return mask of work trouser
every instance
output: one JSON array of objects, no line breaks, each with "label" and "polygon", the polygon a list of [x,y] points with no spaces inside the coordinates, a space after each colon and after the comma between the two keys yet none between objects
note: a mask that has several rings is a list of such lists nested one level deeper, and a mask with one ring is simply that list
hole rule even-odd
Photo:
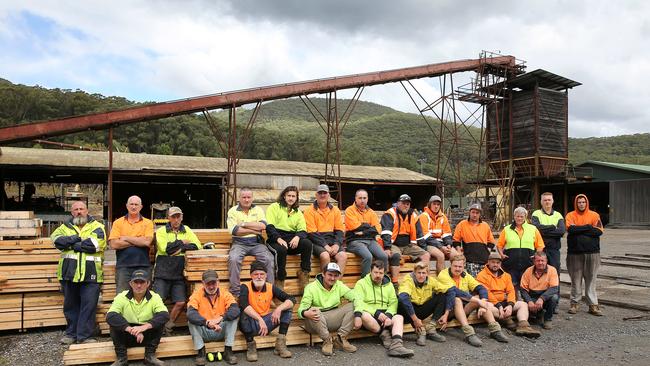
[{"label": "work trouser", "polygon": [[100,283],[75,283],[71,281],[60,281],[64,296],[63,312],[67,322],[66,335],[80,342],[94,335],[96,324],[96,311],[100,289]]},{"label": "work trouser", "polygon": [[[277,271],[276,279],[281,280],[285,280],[287,276],[286,267],[286,259],[287,255],[292,255],[299,254],[301,259],[300,267],[302,271],[309,272],[311,271],[311,259],[313,243],[308,239],[300,238],[298,245],[294,248],[286,247],[275,242],[271,242],[270,245],[276,252]],[[290,241],[285,239],[288,245]]]},{"label": "work trouser", "polygon": [[[544,302],[543,306],[544,314],[544,321],[548,321],[552,320],[553,315],[556,308],[559,302],[559,294],[557,294],[552,296]],[[530,296],[535,303],[539,298],[539,297]]]},{"label": "work trouser", "polygon": [[547,255],[548,260],[548,264],[556,268],[558,275],[561,273],[561,252],[559,248],[557,249],[552,249],[548,247],[544,247],[544,251]]},{"label": "work trouser", "polygon": [[354,308],[352,303],[348,303],[335,309],[320,312],[320,320],[316,322],[308,318],[304,318],[305,330],[312,334],[316,334],[323,340],[330,339],[330,332],[336,331],[341,337],[345,337],[352,331],[354,324]]},{"label": "work trouser", "polygon": [[[241,313],[239,326],[247,341],[249,341],[259,334],[260,328],[258,321],[243,312]],[[280,319],[277,324],[273,324],[272,319],[272,313],[268,313],[262,317],[267,327],[269,333],[277,327],[280,326],[280,334],[284,334],[283,329],[287,329],[291,321],[292,315],[292,309],[288,309],[281,312]],[[280,325],[285,324],[284,328]],[[286,335],[286,330],[284,332]]]},{"label": "work trouser", "polygon": [[258,243],[250,245],[235,243],[233,243],[230,249],[228,260],[229,275],[230,291],[234,296],[239,297],[240,291],[240,275],[242,263],[245,256],[254,256],[259,261],[263,263],[265,267],[267,275],[267,282],[274,284],[275,264],[274,256],[265,244]]},{"label": "work trouser", "polygon": [[370,272],[373,259],[374,258],[383,262],[386,269],[388,268],[388,258],[386,254],[380,246],[375,240],[367,239],[357,239],[347,243],[347,251],[361,257],[361,278]]},{"label": "work trouser", "polygon": [[600,253],[580,254],[574,254],[568,253],[566,261],[567,269],[569,273],[571,281],[571,303],[578,303],[582,298],[582,294],[583,290],[582,285],[584,279],[585,293],[588,305],[597,305],[598,303],[596,288],[597,273],[600,266]]},{"label": "work trouser", "polygon": [[221,329],[218,331],[204,326],[200,326],[187,322],[195,350],[199,350],[204,347],[206,341],[218,341],[225,340],[225,346],[230,347],[234,345],[235,334],[237,329],[237,319],[229,321],[222,321],[220,325]]},{"label": "work trouser", "polygon": [[[433,296],[423,303],[419,305],[415,304],[412,304],[416,315],[420,320],[423,320],[430,316],[433,323],[444,314],[446,295],[444,294],[433,294]],[[407,323],[413,324],[411,317],[408,313],[406,306],[402,302],[398,302],[398,314],[402,315]]]},{"label": "work trouser", "polygon": [[152,328],[143,332],[143,339],[142,343],[137,343],[136,335],[134,336],[124,330],[119,329],[115,327],[110,327],[110,335],[116,352],[119,357],[120,353],[125,353],[126,348],[133,347],[145,347],[145,354],[150,354],[154,355],[162,336],[162,327]]}]

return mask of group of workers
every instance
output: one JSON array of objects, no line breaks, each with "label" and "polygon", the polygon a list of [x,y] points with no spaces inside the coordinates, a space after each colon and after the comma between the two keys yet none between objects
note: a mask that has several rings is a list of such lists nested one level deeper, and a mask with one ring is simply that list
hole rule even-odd
[{"label": "group of workers", "polygon": [[[204,248],[184,220],[180,207],[169,207],[167,224],[154,231],[153,222],[141,216],[142,200],[134,195],[127,200],[127,214],[113,222],[108,239],[103,225],[89,216],[87,207],[81,200],[72,204],[71,218],[50,235],[61,254],[57,274],[62,286],[67,326],[62,344],[94,342],[96,307],[103,277],[102,264],[107,242],[116,252],[116,295],[106,317],[116,354],[115,366],[128,365],[127,347],[144,346],[146,365],[165,365],[155,355],[162,335],[171,333],[181,312],[186,311],[198,366],[206,363],[205,341],[225,340],[224,360],[231,365],[238,362],[232,349],[237,328],[244,334],[247,343],[246,360],[257,361],[255,336],[264,336],[279,327],[274,353],[284,358],[291,357],[286,338],[296,299],[285,291],[287,255],[300,255],[297,293],[302,293],[297,316],[304,321],[304,330],[322,338],[322,354],[332,355],[335,348],[354,353],[357,348],[347,340],[351,331],[363,328],[379,336],[389,356],[410,357],[415,352],[405,347],[402,338],[405,324],[411,324],[417,333],[416,345],[424,346],[427,339],[442,343],[446,340],[435,328],[445,329],[453,318],[459,322],[466,342],[475,347],[483,345],[467,318],[473,312],[487,323],[491,339],[508,342],[501,325],[521,336],[539,337],[541,333],[528,323],[535,318],[544,329],[550,329],[559,298],[560,239],[568,231],[567,267],[571,278],[570,314],[578,311],[584,280],[589,313],[602,316],[594,286],[600,260],[599,236],[604,232],[598,214],[590,210],[586,195],[575,197],[575,209],[564,217],[553,209],[553,194],[541,194],[542,208],[533,212],[530,225],[526,208],[515,208],[513,224],[504,227],[496,241],[488,224],[481,220],[481,204],[471,204],[468,218],[458,223],[453,233],[442,208],[442,199],[434,194],[420,214],[411,205],[411,199],[406,193],[379,218],[368,205],[368,192],[360,188],[344,214],[331,203],[328,185],[318,185],[315,200],[303,212],[299,208],[298,187],[287,186],[265,211],[253,203],[252,189],[240,188],[238,204],[228,210],[227,225],[233,238],[228,257],[229,289],[219,288],[219,275],[212,268],[202,273],[202,282],[188,298],[184,276],[185,252]],[[361,257],[361,277],[352,289],[340,280],[346,269],[347,251]],[[250,268],[250,281],[239,282],[244,256],[256,257]],[[311,257],[318,258],[322,272],[310,283]],[[416,263],[412,273],[399,277],[402,258]],[[156,257],[152,271],[149,253],[154,244]],[[168,300],[173,304],[170,312],[163,301]],[[436,275],[430,274],[430,261],[436,270]]]}]

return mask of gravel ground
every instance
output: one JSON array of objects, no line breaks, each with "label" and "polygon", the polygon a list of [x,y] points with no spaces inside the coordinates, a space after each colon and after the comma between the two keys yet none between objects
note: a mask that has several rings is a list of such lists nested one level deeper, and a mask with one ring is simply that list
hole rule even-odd
[{"label": "gravel ground", "polygon": [[[488,338],[488,332],[486,326],[477,326],[477,332],[484,342],[483,348],[475,348],[463,343],[461,330],[453,329],[446,333],[448,340],[445,344],[430,343],[425,347],[415,346],[413,335],[406,335],[406,346],[416,350],[416,356],[409,360],[391,359],[391,365],[429,365],[434,357],[437,365],[469,365],[487,362],[491,364],[516,365],[532,361],[536,363],[543,361],[555,365],[581,365],[606,364],[647,365],[650,345],[650,328],[647,321],[622,321],[623,317],[644,314],[637,311],[611,307],[604,308],[605,317],[595,317],[583,312],[570,317],[566,312],[569,302],[562,300],[560,314],[556,315],[553,330],[543,332],[542,337],[534,341],[510,335],[511,343],[504,345]],[[65,348],[57,343],[62,334],[62,330],[43,331],[32,331],[25,333],[0,335],[0,365],[30,366],[36,364],[45,366],[62,364],[62,356]],[[337,353],[331,358],[320,355],[320,347],[291,346],[294,358],[282,361],[269,350],[261,350],[258,365],[282,363],[288,365],[323,365],[331,363],[368,366],[387,363],[388,359],[383,348],[375,338],[353,341],[359,348],[356,354]],[[166,360],[168,365],[185,366],[193,365],[193,357]],[[241,364],[246,364],[243,352],[239,352]],[[132,365],[142,365],[133,361]]]},{"label": "gravel ground", "polygon": [[[415,346],[413,335],[406,335],[406,346],[416,350],[416,355],[410,360],[390,359],[390,365],[470,365],[487,362],[502,365],[520,365],[526,362],[540,363],[545,362],[551,365],[591,365],[598,364],[621,365],[650,365],[650,321],[623,321],[621,318],[645,314],[638,311],[612,307],[603,307],[606,317],[595,317],[586,313],[586,306],[582,305],[582,312],[573,316],[567,315],[568,299],[561,299],[560,313],[555,318],[553,330],[543,332],[543,336],[534,342],[511,334],[511,342],[505,346],[488,338],[488,332],[485,326],[476,326],[477,332],[484,342],[484,347],[476,349],[464,343],[460,330],[453,329],[447,332],[448,341],[444,344],[430,343],[425,347]],[[61,366],[64,349],[58,342],[63,333],[62,329],[30,330],[24,333],[0,332],[0,366]],[[261,350],[258,365],[280,364],[294,366],[325,365],[330,363],[369,366],[389,364],[385,352],[377,339],[353,340],[359,349],[355,355],[338,352],[332,358],[321,355],[319,346],[313,347],[300,346],[289,347],[294,354],[293,359],[281,360],[269,350]],[[648,230],[619,230],[606,230],[601,242],[603,255],[622,255],[627,252],[647,253]],[[184,358],[167,360],[167,366],[193,366],[193,356]],[[616,274],[631,273],[628,269],[615,267]],[[238,352],[241,364],[247,364],[243,352]],[[139,361],[131,365],[142,365]]]}]

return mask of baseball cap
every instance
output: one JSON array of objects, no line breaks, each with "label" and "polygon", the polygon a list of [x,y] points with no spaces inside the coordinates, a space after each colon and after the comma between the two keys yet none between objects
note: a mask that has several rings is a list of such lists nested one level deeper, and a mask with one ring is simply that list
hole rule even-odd
[{"label": "baseball cap", "polygon": [[202,281],[205,282],[209,282],[218,280],[218,276],[215,270],[206,270],[202,275]]},{"label": "baseball cap", "polygon": [[328,185],[324,184],[319,184],[316,190],[316,192],[330,192]]},{"label": "baseball cap", "polygon": [[135,270],[131,275],[131,281],[140,280],[145,281],[149,281],[149,273],[145,270]]},{"label": "baseball cap", "polygon": [[171,216],[177,214],[183,214],[182,210],[178,207],[177,206],[173,206],[168,209],[168,216]]},{"label": "baseball cap", "polygon": [[407,194],[402,194],[401,196],[400,194],[398,201],[407,201],[411,202],[411,197]]},{"label": "baseball cap", "polygon": [[442,202],[442,201],[441,197],[437,195],[434,195],[430,197],[429,202]]},{"label": "baseball cap", "polygon": [[340,275],[341,271],[341,270],[338,264],[333,262],[330,262],[326,267],[326,272],[338,272]]},{"label": "baseball cap", "polygon": [[482,211],[482,208],[480,204],[479,203],[475,203],[471,205],[470,204],[469,210],[473,210],[473,209],[475,210]]}]

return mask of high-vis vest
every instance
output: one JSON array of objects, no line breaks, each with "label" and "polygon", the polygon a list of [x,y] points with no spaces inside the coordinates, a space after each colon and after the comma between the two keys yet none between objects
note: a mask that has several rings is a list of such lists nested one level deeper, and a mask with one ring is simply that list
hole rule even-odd
[{"label": "high-vis vest", "polygon": [[514,249],[512,248],[523,249],[529,249],[534,251],[535,233],[536,228],[533,224],[523,223],[522,227],[523,229],[523,234],[520,239],[519,235],[516,230],[512,229],[510,226],[506,226],[504,231],[506,236],[506,244],[503,250]]},{"label": "high-vis vest", "polygon": [[62,251],[58,264],[57,271],[57,277],[59,281],[64,280],[75,282],[94,282],[99,283],[103,282],[103,272],[102,268],[103,260],[103,253],[106,246],[106,238],[104,225],[97,221],[89,217],[89,221],[81,228],[71,223],[71,220],[58,227],[51,235],[52,242],[62,236],[67,236],[78,235],[81,240],[92,238],[96,241],[97,249],[96,253],[91,253],[75,252],[72,248]]},{"label": "high-vis vest", "polygon": [[[391,241],[392,245],[397,245],[396,240],[398,236],[408,236],[410,244],[416,244],[418,238],[416,224],[418,223],[417,216],[414,211],[404,219],[402,219],[402,215],[397,213],[396,208],[392,207],[384,213],[392,216],[393,228],[388,228],[382,227],[381,235],[387,234],[391,234]],[[405,246],[404,244],[400,243],[400,246]]]},{"label": "high-vis vest", "polygon": [[542,210],[537,210],[533,212],[532,216],[537,217],[541,225],[550,225],[557,226],[558,222],[563,219],[563,217],[559,212],[555,211],[554,210],[552,215],[548,215],[542,212]]},{"label": "high-vis vest", "polygon": [[523,233],[521,239],[515,229],[512,229],[511,226],[506,226],[503,231],[506,237],[506,242],[504,248],[504,253],[509,256],[503,263],[503,267],[506,271],[518,268],[518,269],[522,270],[532,265],[532,260],[529,258],[535,253],[535,234],[537,229],[534,225],[527,223],[522,223]]},{"label": "high-vis vest", "polygon": [[273,293],[272,284],[268,283],[265,283],[265,291],[257,291],[254,287],[252,281],[249,281],[246,285],[248,289],[248,303],[260,316],[264,316],[271,312],[270,308],[273,298]]}]

